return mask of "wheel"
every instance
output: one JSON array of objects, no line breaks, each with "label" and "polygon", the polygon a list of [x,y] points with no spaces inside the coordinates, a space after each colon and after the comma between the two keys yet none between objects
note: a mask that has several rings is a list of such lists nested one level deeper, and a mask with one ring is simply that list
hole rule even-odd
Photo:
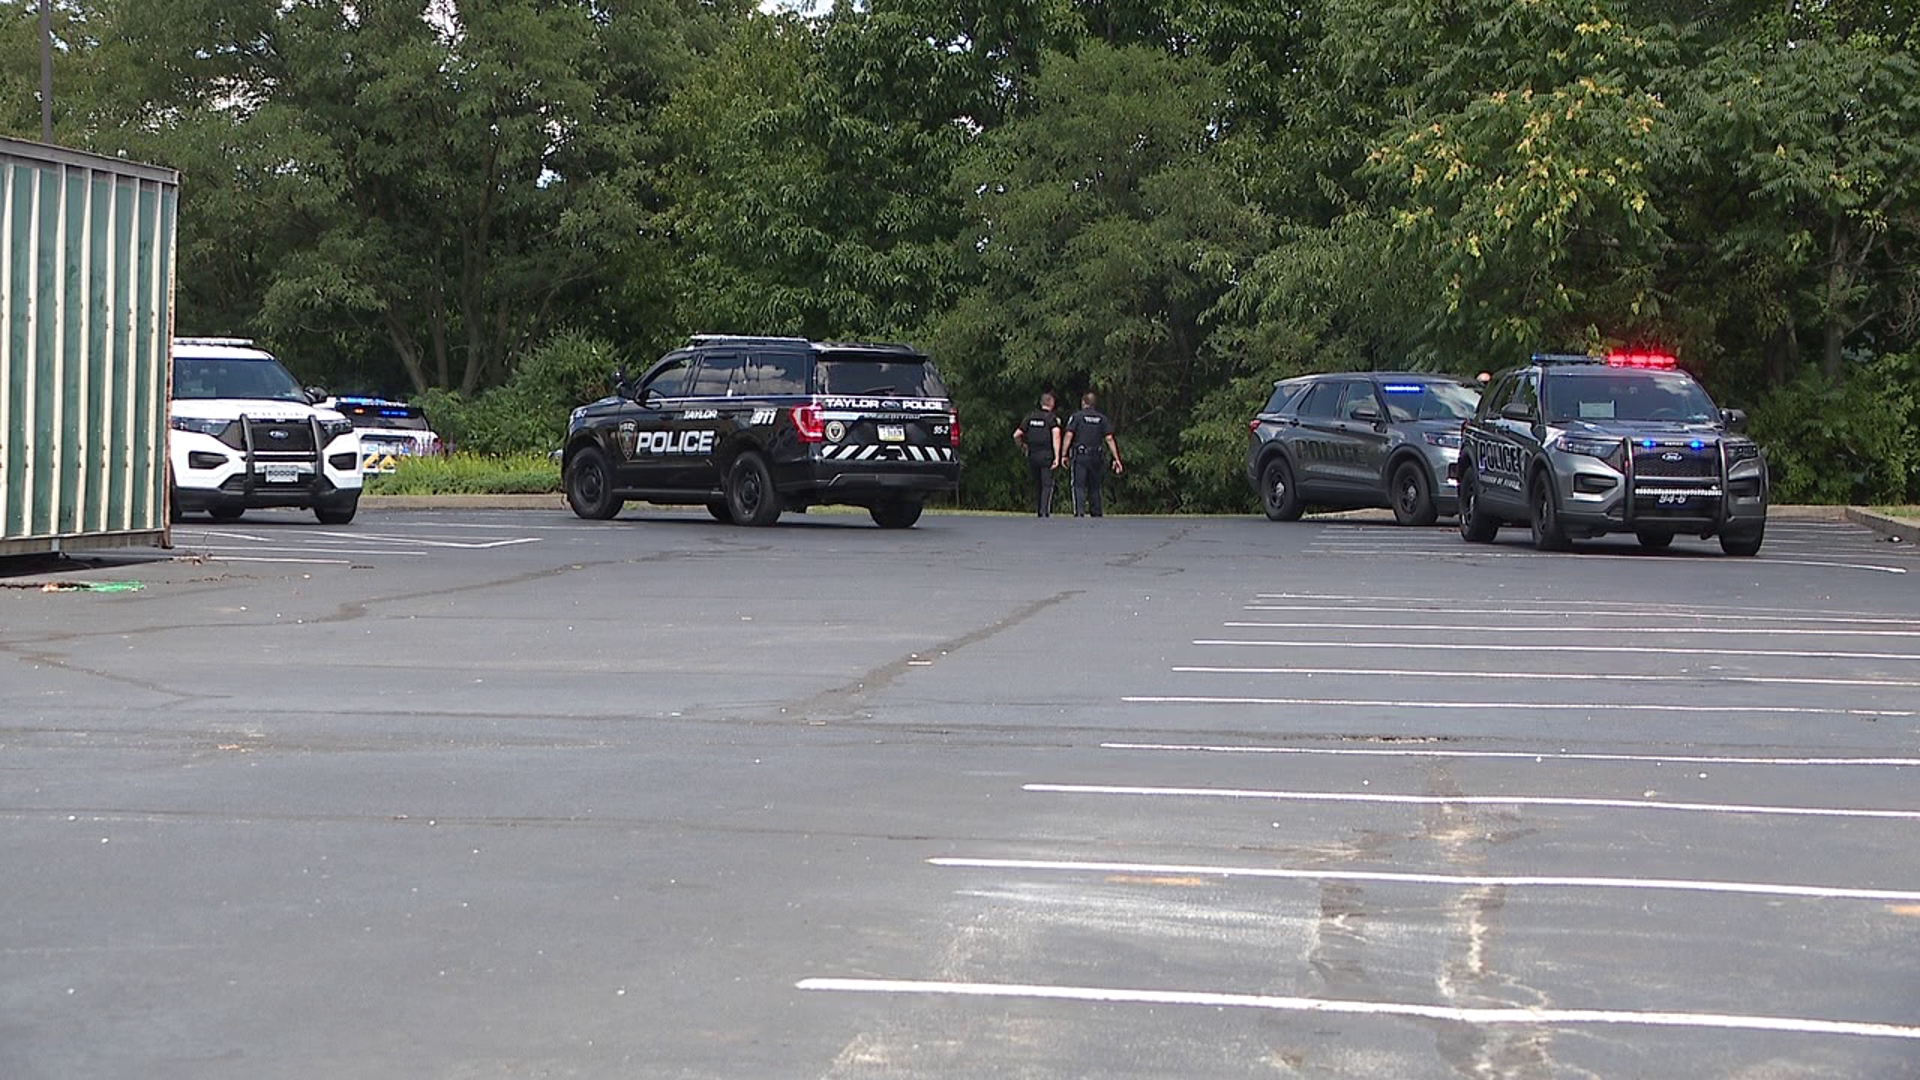
[{"label": "wheel", "polygon": [[1263,466],[1260,474],[1261,494],[1264,512],[1269,519],[1275,521],[1295,521],[1303,514],[1304,506],[1295,487],[1293,471],[1288,461],[1283,457],[1276,455]]},{"label": "wheel", "polygon": [[1459,467],[1458,492],[1458,522],[1459,532],[1463,540],[1474,543],[1488,543],[1494,540],[1499,527],[1498,520],[1480,510],[1477,497],[1477,480],[1472,464],[1463,459]]},{"label": "wheel", "polygon": [[734,523],[754,527],[771,526],[780,516],[782,506],[769,469],[762,457],[758,453],[746,452],[737,457],[728,472],[726,487],[727,505]]},{"label": "wheel", "polygon": [[1636,533],[1639,544],[1644,548],[1657,550],[1669,547],[1674,539],[1674,534],[1667,532],[1644,530]]},{"label": "wheel", "polygon": [[610,468],[605,454],[596,447],[586,447],[576,453],[567,468],[566,489],[569,504],[578,516],[591,520],[607,520],[617,516],[623,506],[623,501],[614,495]]},{"label": "wheel", "polygon": [[717,521],[724,524],[733,524],[734,520],[725,501],[715,501],[706,503],[706,508],[710,515]]},{"label": "wheel", "polygon": [[244,513],[244,508],[236,507],[221,506],[209,509],[209,515],[215,522],[232,522],[241,519]]},{"label": "wheel", "polygon": [[349,496],[315,504],[314,511],[316,518],[321,524],[332,525],[344,525],[350,523],[356,515],[359,495],[357,491]]},{"label": "wheel", "polygon": [[897,500],[880,504],[870,508],[870,513],[874,521],[879,527],[887,529],[903,529],[912,527],[922,514],[922,503],[910,500]]},{"label": "wheel", "polygon": [[1572,546],[1558,519],[1557,505],[1550,480],[1542,473],[1535,473],[1529,492],[1532,512],[1530,516],[1533,544],[1538,551],[1566,551]]},{"label": "wheel", "polygon": [[1394,470],[1391,483],[1393,509],[1397,523],[1403,526],[1429,526],[1437,519],[1438,511],[1431,495],[1431,484],[1424,467],[1416,461],[1407,460]]},{"label": "wheel", "polygon": [[1731,556],[1748,557],[1756,555],[1761,548],[1764,538],[1764,522],[1760,527],[1749,533],[1722,534],[1719,542],[1724,553]]}]

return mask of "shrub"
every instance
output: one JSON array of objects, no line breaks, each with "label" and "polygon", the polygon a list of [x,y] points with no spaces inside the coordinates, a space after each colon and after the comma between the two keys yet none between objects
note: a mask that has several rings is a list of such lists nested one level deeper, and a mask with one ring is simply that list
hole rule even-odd
[{"label": "shrub", "polygon": [[1771,393],[1752,413],[1754,437],[1767,448],[1772,476],[1772,500],[1778,503],[1869,504],[1897,503],[1920,495],[1920,354],[1886,356],[1851,367],[1843,379],[1832,383],[1816,367],[1804,371],[1795,381]]},{"label": "shrub", "polygon": [[456,450],[486,456],[540,453],[562,444],[570,411],[576,406],[604,395],[616,363],[613,346],[604,339],[563,332],[526,355],[506,384],[469,398],[453,391],[429,390],[417,399],[438,435]]},{"label": "shrub", "polygon": [[367,476],[368,494],[380,495],[507,494],[543,494],[561,491],[559,466],[544,454],[524,454],[502,457],[458,453],[444,457],[402,457],[394,473]]}]

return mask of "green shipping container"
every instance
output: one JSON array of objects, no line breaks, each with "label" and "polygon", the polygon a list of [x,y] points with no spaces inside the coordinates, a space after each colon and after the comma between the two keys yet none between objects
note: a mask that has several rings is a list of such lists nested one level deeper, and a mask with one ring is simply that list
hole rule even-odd
[{"label": "green shipping container", "polygon": [[0,357],[0,555],[167,543],[167,410],[173,299],[178,176],[174,171],[0,137],[0,310],[6,318]]}]

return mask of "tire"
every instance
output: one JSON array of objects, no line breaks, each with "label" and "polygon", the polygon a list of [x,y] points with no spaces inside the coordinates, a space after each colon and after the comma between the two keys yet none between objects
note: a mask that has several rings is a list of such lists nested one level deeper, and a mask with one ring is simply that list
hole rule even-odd
[{"label": "tire", "polygon": [[566,478],[566,492],[569,505],[580,518],[591,520],[608,520],[618,516],[625,502],[614,495],[611,472],[606,455],[597,447],[586,447],[576,453],[567,467]]},{"label": "tire", "polygon": [[734,523],[750,527],[765,527],[775,523],[782,512],[782,503],[765,460],[756,452],[746,452],[738,456],[729,468],[725,488],[728,508]]},{"label": "tire", "polygon": [[1719,537],[1721,549],[1726,555],[1740,557],[1751,557],[1757,555],[1763,543],[1765,529],[1763,524],[1759,528],[1749,533],[1723,534]]},{"label": "tire", "polygon": [[1266,516],[1273,521],[1296,521],[1301,517],[1305,507],[1298,494],[1291,465],[1284,457],[1276,455],[1263,466],[1260,473],[1261,499]]},{"label": "tire", "polygon": [[1494,540],[1500,525],[1498,520],[1480,510],[1477,494],[1477,478],[1469,462],[1463,459],[1459,468],[1457,513],[1459,532],[1463,540],[1472,543],[1489,543]]},{"label": "tire", "polygon": [[1402,526],[1430,526],[1438,518],[1438,512],[1431,493],[1431,482],[1424,467],[1418,461],[1408,460],[1401,463],[1393,472],[1390,488],[1393,509],[1397,523]]},{"label": "tire", "polygon": [[1668,532],[1652,531],[1640,531],[1635,534],[1641,547],[1652,550],[1658,550],[1668,548],[1674,539],[1674,534]]},{"label": "tire", "polygon": [[243,507],[234,507],[222,506],[208,509],[209,516],[215,521],[224,523],[236,521],[241,519],[245,511]]},{"label": "tire", "polygon": [[1550,479],[1543,473],[1536,472],[1529,487],[1530,522],[1534,547],[1542,552],[1558,552],[1570,550],[1572,544],[1558,518],[1557,502]]},{"label": "tire", "polygon": [[356,491],[349,496],[315,504],[313,510],[319,523],[327,525],[348,525],[356,515],[359,495]]},{"label": "tire", "polygon": [[729,525],[734,524],[734,520],[725,501],[713,501],[705,504],[708,512],[718,522]]},{"label": "tire", "polygon": [[884,529],[903,529],[912,527],[920,518],[922,511],[922,504],[912,500],[898,500],[876,505],[869,510],[876,525]]}]

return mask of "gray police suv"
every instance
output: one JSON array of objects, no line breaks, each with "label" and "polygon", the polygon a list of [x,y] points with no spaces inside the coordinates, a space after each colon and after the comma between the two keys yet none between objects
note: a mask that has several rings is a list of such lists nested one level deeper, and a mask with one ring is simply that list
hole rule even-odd
[{"label": "gray police suv", "polygon": [[1473,414],[1479,392],[1448,377],[1427,374],[1367,372],[1315,375],[1278,382],[1264,409],[1250,422],[1246,474],[1271,521],[1296,521],[1309,504],[1337,508],[1391,507],[1400,525],[1426,525],[1456,509],[1452,468],[1460,445],[1462,421]]},{"label": "gray police suv", "polygon": [[863,506],[882,528],[909,528],[919,519],[925,498],[958,489],[960,425],[945,387],[929,356],[905,345],[813,342],[798,338],[699,335],[662,358],[637,380],[616,377],[615,394],[573,410],[561,461],[569,505],[584,519],[612,519],[629,498],[664,504],[703,505],[719,521],[751,526],[771,525],[784,510],[801,511],[816,503]]},{"label": "gray police suv", "polygon": [[1630,531],[1645,548],[1665,548],[1679,534],[1718,538],[1726,554],[1751,557],[1762,547],[1768,503],[1768,472],[1760,446],[1737,432],[1745,421],[1739,410],[1719,410],[1695,380],[1676,368],[1672,357],[1652,354],[1616,354],[1606,357],[1544,355],[1496,377],[1473,418],[1464,425],[1458,475],[1460,533],[1468,542],[1491,542],[1501,524],[1528,522],[1537,549],[1565,550],[1575,538]]}]

